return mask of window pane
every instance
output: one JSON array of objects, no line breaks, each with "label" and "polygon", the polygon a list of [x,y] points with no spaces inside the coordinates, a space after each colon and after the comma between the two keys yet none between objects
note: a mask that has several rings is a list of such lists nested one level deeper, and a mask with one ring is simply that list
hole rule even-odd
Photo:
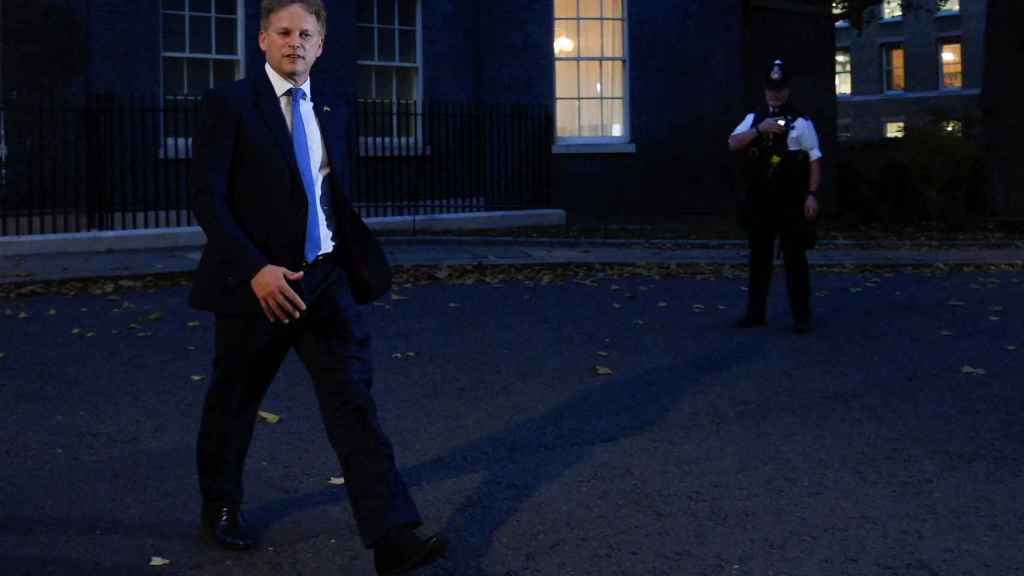
[{"label": "window pane", "polygon": [[216,0],[216,14],[235,16],[237,13],[237,0]]},{"label": "window pane", "polygon": [[394,26],[397,24],[396,11],[396,4],[397,0],[378,0],[378,24],[386,26]]},{"label": "window pane", "polygon": [[200,96],[211,87],[211,70],[210,61],[205,59],[188,59],[187,66],[187,75],[188,95]]},{"label": "window pane", "polygon": [[374,24],[374,0],[359,0],[358,2],[357,23],[364,24]]},{"label": "window pane", "polygon": [[189,16],[189,53],[194,53],[209,54],[213,52],[212,43],[212,25],[210,16]]},{"label": "window pane", "polygon": [[416,14],[416,6],[417,0],[399,0],[399,25],[407,27],[415,27],[417,23]]},{"label": "window pane", "polygon": [[562,57],[574,57],[578,56],[579,41],[578,37],[576,21],[556,21],[554,41],[555,58]]},{"label": "window pane", "polygon": [[942,128],[943,132],[951,135],[962,136],[963,132],[963,125],[962,121],[955,120],[951,120],[942,122]]},{"label": "window pane", "polygon": [[602,96],[606,98],[622,98],[624,95],[624,72],[625,66],[624,62],[618,61],[604,61],[602,64]]},{"label": "window pane", "polygon": [[594,61],[584,61],[580,63],[580,96],[586,98],[597,98],[601,96],[600,75],[600,62]]},{"label": "window pane", "polygon": [[581,18],[600,18],[601,14],[601,0],[579,0],[579,9]]},{"label": "window pane", "polygon": [[580,39],[579,54],[583,57],[601,57],[601,21],[580,21]]},{"label": "window pane", "polygon": [[883,7],[883,18],[897,18],[902,16],[902,0],[884,0]]},{"label": "window pane", "polygon": [[357,30],[357,45],[358,59],[369,61],[375,60],[374,40],[374,27],[359,26]]},{"label": "window pane", "polygon": [[185,52],[186,48],[185,37],[185,16],[174,14],[163,14],[163,51],[168,52]]},{"label": "window pane", "polygon": [[960,0],[947,0],[942,8],[943,11],[960,12]]},{"label": "window pane", "polygon": [[579,111],[579,103],[575,100],[557,100],[557,135],[560,137],[572,137],[579,136],[579,121],[578,117]]},{"label": "window pane", "polygon": [[943,44],[940,55],[942,64],[943,74],[942,84],[944,88],[962,88],[962,71],[961,48],[960,44],[956,43],[950,44]]},{"label": "window pane", "polygon": [[602,23],[604,35],[603,55],[607,57],[624,57],[623,38],[623,33],[624,23],[621,21],[605,21]]},{"label": "window pane", "polygon": [[185,7],[185,0],[162,0],[162,10],[184,11]]},{"label": "window pane", "polygon": [[578,63],[575,61],[559,61],[555,63],[556,71],[556,98],[574,98],[578,97]]},{"label": "window pane", "polygon": [[622,0],[604,0],[603,17],[606,18],[616,18],[620,19],[623,18],[622,5]]},{"label": "window pane", "polygon": [[364,65],[358,67],[359,69],[358,73],[359,75],[357,90],[357,97],[361,99],[370,99],[374,97],[373,90],[373,67]]},{"label": "window pane", "polygon": [[401,68],[397,70],[398,94],[399,100],[408,101],[412,101],[417,99],[417,94],[416,81],[418,73],[416,69],[410,68]]},{"label": "window pane", "polygon": [[377,28],[378,39],[378,60],[388,62],[396,62],[396,28]]},{"label": "window pane", "polygon": [[604,111],[602,135],[606,137],[621,137],[625,135],[624,126],[624,102],[621,100],[603,100]]},{"label": "window pane", "polygon": [[577,0],[555,0],[555,18],[575,18],[577,15]]},{"label": "window pane", "polygon": [[235,55],[238,53],[237,40],[237,22],[235,18],[230,18],[218,17],[216,20],[216,42],[217,48],[216,53],[222,55]]},{"label": "window pane", "polygon": [[602,133],[602,102],[599,100],[586,100],[580,102],[580,136],[587,137],[600,137]]},{"label": "window pane", "polygon": [[185,63],[184,59],[178,58],[163,58],[163,92],[167,95],[180,95],[185,93]]},{"label": "window pane", "polygon": [[195,13],[205,13],[207,14],[211,13],[211,0],[189,0],[189,11]]},{"label": "window pane", "polygon": [[901,138],[905,136],[905,123],[901,121],[897,122],[887,122],[885,125],[885,138]]},{"label": "window pane", "polygon": [[392,68],[382,67],[375,67],[375,98],[379,99],[394,100],[394,72]]},{"label": "window pane", "polygon": [[213,63],[214,87],[216,87],[234,81],[237,77],[238,62],[234,60],[215,60]]},{"label": "window pane", "polygon": [[850,52],[847,50],[838,50],[835,56],[835,85],[837,94],[846,95],[850,94],[852,90],[851,81],[851,65]]},{"label": "window pane", "polygon": [[399,30],[399,47],[400,61],[404,63],[413,63],[417,62],[416,30]]}]

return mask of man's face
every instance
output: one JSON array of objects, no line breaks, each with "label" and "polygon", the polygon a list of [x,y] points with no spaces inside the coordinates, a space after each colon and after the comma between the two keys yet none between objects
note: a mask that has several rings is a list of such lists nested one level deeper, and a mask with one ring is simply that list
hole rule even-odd
[{"label": "man's face", "polygon": [[768,105],[775,108],[780,108],[788,101],[789,95],[789,87],[776,88],[766,87],[765,90],[765,95]]},{"label": "man's face", "polygon": [[316,18],[300,4],[292,4],[271,14],[265,28],[259,35],[259,45],[271,67],[279,74],[296,85],[304,84],[316,59],[321,55],[323,48],[323,36]]}]

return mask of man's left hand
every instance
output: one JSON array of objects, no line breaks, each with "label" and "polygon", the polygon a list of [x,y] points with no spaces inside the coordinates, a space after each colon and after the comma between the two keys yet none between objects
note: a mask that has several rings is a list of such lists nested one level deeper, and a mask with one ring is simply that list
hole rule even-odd
[{"label": "man's left hand", "polygon": [[819,208],[818,203],[814,195],[809,195],[806,200],[804,208],[805,210],[805,216],[808,221],[815,221],[817,217]]}]

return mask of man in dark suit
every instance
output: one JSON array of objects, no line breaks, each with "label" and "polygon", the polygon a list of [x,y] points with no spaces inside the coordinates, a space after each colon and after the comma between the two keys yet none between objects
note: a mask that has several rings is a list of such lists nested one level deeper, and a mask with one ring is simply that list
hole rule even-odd
[{"label": "man in dark suit", "polygon": [[391,277],[378,244],[351,206],[345,188],[347,150],[342,116],[327,106],[313,101],[308,73],[323,50],[326,16],[321,0],[263,0],[259,44],[267,59],[265,69],[248,78],[209,92],[204,99],[204,117],[194,145],[193,209],[208,239],[189,300],[193,306],[216,314],[214,373],[203,407],[197,450],[203,530],[217,545],[242,551],[256,545],[240,513],[243,468],[261,400],[290,348],[294,348],[311,374],[329,440],[339,459],[362,542],[373,550],[378,574],[401,574],[431,562],[443,553],[446,543],[440,535],[424,539],[415,532],[422,520],[396,468],[391,443],[381,428],[370,391],[372,380],[370,337],[358,306],[386,291]]}]

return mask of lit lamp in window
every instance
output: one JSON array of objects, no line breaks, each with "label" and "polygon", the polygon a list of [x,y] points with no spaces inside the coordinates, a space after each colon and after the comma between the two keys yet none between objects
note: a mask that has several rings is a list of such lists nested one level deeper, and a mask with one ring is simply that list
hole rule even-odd
[{"label": "lit lamp in window", "polygon": [[956,62],[957,58],[953,52],[947,51],[942,51],[941,55],[943,62],[947,63],[951,63]]},{"label": "lit lamp in window", "polygon": [[573,40],[563,33],[555,39],[554,46],[554,52],[556,57],[561,56],[559,55],[572,53],[575,49],[575,44]]}]

